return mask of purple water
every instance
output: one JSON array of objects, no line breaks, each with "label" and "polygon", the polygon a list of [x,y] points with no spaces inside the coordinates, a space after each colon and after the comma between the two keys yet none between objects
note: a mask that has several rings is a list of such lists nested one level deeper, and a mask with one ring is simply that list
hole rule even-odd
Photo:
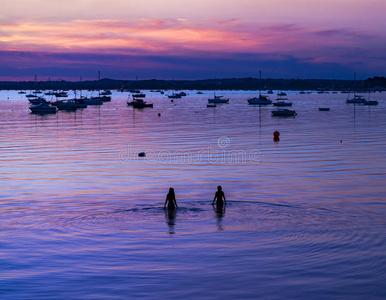
[{"label": "purple water", "polygon": [[[190,91],[188,96],[171,102],[166,96],[146,91],[146,101],[154,103],[154,108],[136,110],[126,105],[127,93],[114,92],[111,103],[74,112],[59,112],[55,115],[42,116],[30,114],[25,96],[12,91],[1,91],[0,96],[0,160],[1,164],[0,223],[0,298],[5,299],[221,299],[384,299],[386,295],[385,157],[386,127],[384,93],[371,94],[371,99],[380,101],[376,107],[345,104],[346,94],[288,94],[298,115],[290,118],[271,117],[272,106],[256,107],[247,105],[247,99],[257,94],[250,92],[219,92],[231,101],[213,108],[206,108],[209,92],[199,95]],[[222,185],[228,202],[225,212],[219,215],[211,205],[217,185]],[[162,208],[169,187],[174,187],[179,208],[175,215],[166,213]],[[274,142],[272,133],[280,131],[280,142]],[[318,111],[318,107],[331,107],[329,112]],[[143,150],[147,157],[137,157]]]}]

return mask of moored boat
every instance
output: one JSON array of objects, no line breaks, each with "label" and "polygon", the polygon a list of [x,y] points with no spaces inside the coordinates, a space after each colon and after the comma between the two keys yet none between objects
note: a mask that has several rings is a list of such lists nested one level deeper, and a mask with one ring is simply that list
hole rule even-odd
[{"label": "moored boat", "polygon": [[146,96],[146,94],[142,93],[137,93],[132,95],[134,96],[132,97],[139,98],[145,98]]},{"label": "moored boat", "polygon": [[229,102],[229,98],[223,98],[223,96],[218,96],[214,95],[214,98],[210,98],[208,99],[208,103],[227,103]]},{"label": "moored boat", "polygon": [[281,107],[286,106],[292,106],[292,102],[288,101],[288,98],[277,98],[275,102],[272,104],[275,106]]},{"label": "moored boat", "polygon": [[104,102],[109,102],[111,101],[111,97],[109,96],[98,96],[94,97],[89,98],[93,100],[98,100]]},{"label": "moored boat", "polygon": [[[132,104],[133,108],[139,108],[139,109],[147,107],[153,107],[153,103],[148,103],[146,102],[142,99],[134,99],[133,103]],[[129,106],[129,101],[128,104]]]},{"label": "moored boat", "polygon": [[45,114],[52,113],[56,113],[57,109],[58,108],[54,106],[50,106],[47,102],[42,102],[42,103],[32,106],[28,109],[30,109],[32,113]]},{"label": "moored boat", "polygon": [[364,96],[358,95],[354,95],[354,98],[350,99],[348,99],[347,98],[346,103],[361,104],[365,104],[363,103],[367,100],[365,100]]},{"label": "moored boat", "polygon": [[55,106],[59,109],[58,110],[70,111],[74,111],[78,109],[78,107],[74,100],[58,100],[60,101],[56,101],[50,104],[53,106]]},{"label": "moored boat", "polygon": [[271,112],[272,116],[296,116],[297,114],[295,110],[283,109],[278,109],[276,110]]},{"label": "moored boat", "polygon": [[42,97],[39,97],[35,98],[29,98],[28,100],[31,104],[36,105],[40,104],[41,103],[46,102],[46,100]]},{"label": "moored boat", "polygon": [[88,98],[81,98],[86,105],[102,105],[104,102],[100,100],[96,99]]},{"label": "moored boat", "polygon": [[254,105],[267,105],[272,104],[272,100],[270,100],[268,96],[264,95],[260,95],[257,97],[251,98],[247,100],[249,104]]},{"label": "moored boat", "polygon": [[365,105],[373,106],[378,105],[378,101],[372,100],[366,100],[362,103]]}]

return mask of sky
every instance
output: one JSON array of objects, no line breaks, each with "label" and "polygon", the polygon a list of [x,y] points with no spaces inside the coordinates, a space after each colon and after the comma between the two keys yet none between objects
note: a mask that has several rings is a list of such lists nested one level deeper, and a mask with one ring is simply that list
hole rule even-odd
[{"label": "sky", "polygon": [[33,80],[36,74],[39,80],[95,80],[101,70],[101,78],[126,79],[197,79],[247,77],[258,77],[261,70],[263,78],[342,79],[353,79],[354,71],[359,79],[386,75],[386,0],[193,0],[0,0],[0,80]]}]

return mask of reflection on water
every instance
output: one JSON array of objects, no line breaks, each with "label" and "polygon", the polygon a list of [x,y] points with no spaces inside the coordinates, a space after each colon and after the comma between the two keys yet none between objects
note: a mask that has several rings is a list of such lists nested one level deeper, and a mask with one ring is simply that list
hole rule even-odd
[{"label": "reflection on water", "polygon": [[[271,107],[250,107],[246,101],[254,93],[244,92],[224,92],[230,103],[212,108],[206,108],[208,95],[191,95],[173,102],[158,93],[147,93],[147,101],[154,103],[154,108],[135,110],[126,104],[127,94],[114,93],[111,103],[72,112],[59,112],[54,115],[33,115],[28,112],[28,101],[18,93],[3,91],[0,95],[0,160],[1,164],[0,223],[0,292],[4,299],[88,299],[167,298],[172,294],[176,298],[313,299],[317,294],[320,298],[381,299],[386,294],[385,281],[385,195],[384,179],[386,127],[384,94],[373,94],[372,99],[380,101],[377,107],[345,105],[346,96],[341,94],[289,94],[298,115],[294,118],[272,118]],[[165,194],[171,185],[178,194],[178,211],[163,210]],[[212,206],[213,192],[219,184],[225,189],[228,205],[223,207]],[[280,132],[280,143],[273,140],[274,131]],[[319,106],[330,107],[330,112],[318,112]],[[138,157],[138,152],[146,152],[146,157]]]},{"label": "reflection on water", "polygon": [[218,231],[221,231],[225,229],[223,229],[222,218],[224,217],[226,208],[226,205],[220,204],[216,204],[218,205],[212,205],[217,219],[217,223]]},{"label": "reflection on water", "polygon": [[175,228],[177,212],[178,209],[176,208],[173,209],[165,208],[165,215],[167,222],[170,234],[174,234],[175,232]]}]

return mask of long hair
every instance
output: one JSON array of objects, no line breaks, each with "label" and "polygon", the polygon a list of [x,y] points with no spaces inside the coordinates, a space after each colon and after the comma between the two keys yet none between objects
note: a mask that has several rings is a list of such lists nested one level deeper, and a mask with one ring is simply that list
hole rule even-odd
[{"label": "long hair", "polygon": [[175,197],[175,195],[174,188],[170,188],[169,191],[168,196]]}]

